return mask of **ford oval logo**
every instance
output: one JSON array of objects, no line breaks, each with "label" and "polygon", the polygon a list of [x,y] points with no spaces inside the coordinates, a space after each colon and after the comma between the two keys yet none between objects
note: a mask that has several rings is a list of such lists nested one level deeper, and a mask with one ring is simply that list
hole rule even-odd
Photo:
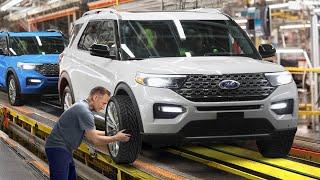
[{"label": "ford oval logo", "polygon": [[236,89],[240,87],[240,83],[238,81],[232,80],[224,80],[219,83],[219,87],[222,89]]}]

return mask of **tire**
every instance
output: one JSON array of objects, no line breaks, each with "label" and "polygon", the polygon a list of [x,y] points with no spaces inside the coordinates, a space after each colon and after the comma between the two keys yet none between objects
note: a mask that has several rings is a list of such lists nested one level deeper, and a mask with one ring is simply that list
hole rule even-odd
[{"label": "tire", "polygon": [[275,136],[270,139],[261,140],[257,140],[256,143],[260,153],[265,157],[272,158],[279,158],[286,157],[288,154],[292,146],[294,138],[294,135],[286,135],[278,136],[280,135],[276,136]]},{"label": "tire", "polygon": [[9,103],[13,106],[18,106],[23,105],[23,100],[21,94],[19,85],[17,79],[11,74],[8,79],[7,84],[7,91]]},{"label": "tire", "polygon": [[[131,99],[128,96],[118,95],[110,98],[109,102],[106,109],[106,129],[106,135],[115,135],[119,130],[126,129],[125,133],[131,134],[131,139],[127,142],[120,142],[110,143],[106,146],[108,146],[109,153],[111,157],[116,163],[121,164],[126,164],[134,162],[137,158],[141,150],[142,140],[138,123],[137,114],[134,109]],[[111,123],[112,117],[118,125],[113,128],[107,123]]]},{"label": "tire", "polygon": [[64,89],[61,99],[62,110],[64,111],[71,107],[74,103],[75,102],[73,93],[71,89],[70,89],[68,85],[64,88]]}]

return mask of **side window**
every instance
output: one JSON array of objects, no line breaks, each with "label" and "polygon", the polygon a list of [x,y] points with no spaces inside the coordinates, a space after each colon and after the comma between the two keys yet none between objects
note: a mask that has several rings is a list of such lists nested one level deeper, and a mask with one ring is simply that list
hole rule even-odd
[{"label": "side window", "polygon": [[110,55],[112,56],[116,56],[116,48],[114,28],[114,21],[112,20],[107,20],[105,21],[101,21],[99,27],[99,35],[96,43],[98,44],[107,45],[110,49]]},{"label": "side window", "polygon": [[81,28],[83,24],[75,24],[72,30],[71,34],[70,43],[69,41],[69,46],[72,45],[72,44],[74,40]]},{"label": "side window", "polygon": [[78,44],[78,48],[81,49],[88,51],[91,45],[95,43],[97,43],[98,33],[98,28],[99,22],[89,22],[87,26],[82,35]]},{"label": "side window", "polygon": [[0,54],[3,54],[7,55],[8,54],[7,43],[6,36],[0,36]]}]

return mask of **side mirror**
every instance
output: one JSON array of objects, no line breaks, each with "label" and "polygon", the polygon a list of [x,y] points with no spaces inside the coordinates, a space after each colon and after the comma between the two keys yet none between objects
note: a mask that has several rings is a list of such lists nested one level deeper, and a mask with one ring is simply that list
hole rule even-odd
[{"label": "side mirror", "polygon": [[4,49],[0,49],[0,55],[6,55],[3,50]]},{"label": "side mirror", "polygon": [[275,56],[276,50],[273,46],[274,45],[268,44],[261,44],[259,47],[259,53],[261,54],[262,58],[265,58]]},{"label": "side mirror", "polygon": [[114,56],[110,56],[110,47],[108,45],[96,44],[92,44],[89,49],[90,50],[90,54],[94,56],[104,57],[111,58]]}]

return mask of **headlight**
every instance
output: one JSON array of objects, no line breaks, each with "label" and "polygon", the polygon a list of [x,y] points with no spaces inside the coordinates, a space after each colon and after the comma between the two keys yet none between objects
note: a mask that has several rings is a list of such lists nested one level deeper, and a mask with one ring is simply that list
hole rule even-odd
[{"label": "headlight", "polygon": [[163,75],[153,74],[137,73],[135,80],[138,83],[142,85],[154,87],[169,88],[179,88],[182,84],[186,78],[186,75]]},{"label": "headlight", "polygon": [[291,73],[290,73],[286,71],[282,72],[272,73],[266,73],[265,75],[267,79],[268,79],[272,86],[277,86],[291,83],[293,80]]},{"label": "headlight", "polygon": [[18,62],[17,65],[17,67],[23,69],[27,70],[31,70],[35,69],[37,65],[41,65],[42,64],[30,63],[24,63]]}]

